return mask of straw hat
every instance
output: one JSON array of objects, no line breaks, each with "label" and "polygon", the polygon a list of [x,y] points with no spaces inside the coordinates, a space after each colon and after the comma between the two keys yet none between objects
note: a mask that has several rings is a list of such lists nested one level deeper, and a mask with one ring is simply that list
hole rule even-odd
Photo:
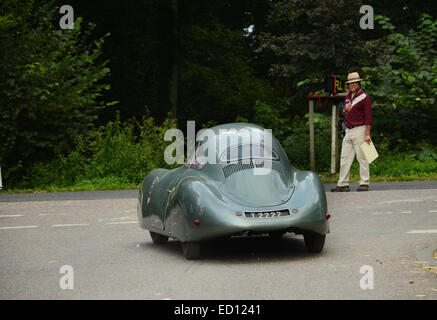
[{"label": "straw hat", "polygon": [[348,83],[360,82],[362,80],[357,72],[351,72],[353,73],[349,73],[348,76],[347,80],[349,80],[345,83],[350,84]]}]

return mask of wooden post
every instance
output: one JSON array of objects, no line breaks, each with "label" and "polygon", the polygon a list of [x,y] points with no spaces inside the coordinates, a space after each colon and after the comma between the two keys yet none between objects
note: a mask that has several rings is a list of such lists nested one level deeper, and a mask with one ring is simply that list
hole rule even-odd
[{"label": "wooden post", "polygon": [[335,158],[336,168],[339,172],[340,169],[339,164],[339,139],[338,135],[339,131],[338,126],[338,120],[340,119],[339,108],[339,104],[336,109],[337,128],[337,132],[335,136]]},{"label": "wooden post", "polygon": [[337,108],[336,104],[333,104],[332,107],[332,125],[331,123],[332,128],[331,133],[332,133],[331,140],[331,174],[335,174],[336,173],[337,161]]},{"label": "wooden post", "polygon": [[311,98],[309,101],[309,128],[310,148],[310,169],[311,171],[315,171],[315,157],[314,136],[314,102]]}]

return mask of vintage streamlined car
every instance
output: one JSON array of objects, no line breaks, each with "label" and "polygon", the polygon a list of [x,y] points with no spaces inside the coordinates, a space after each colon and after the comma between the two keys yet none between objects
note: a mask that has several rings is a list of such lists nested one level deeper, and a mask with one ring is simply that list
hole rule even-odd
[{"label": "vintage streamlined car", "polygon": [[154,243],[162,244],[173,238],[181,242],[183,255],[188,259],[199,259],[201,242],[213,239],[240,235],[267,234],[272,237],[279,237],[288,232],[302,234],[308,251],[313,252],[321,252],[324,246],[326,235],[329,231],[327,204],[324,188],[318,176],[310,171],[300,171],[292,166],[279,142],[270,134],[269,140],[265,128],[245,123],[233,123],[208,128],[208,139],[197,140],[194,153],[184,165],[172,170],[155,169],[146,176],[139,190],[138,215],[139,223],[142,228],[148,230]]}]

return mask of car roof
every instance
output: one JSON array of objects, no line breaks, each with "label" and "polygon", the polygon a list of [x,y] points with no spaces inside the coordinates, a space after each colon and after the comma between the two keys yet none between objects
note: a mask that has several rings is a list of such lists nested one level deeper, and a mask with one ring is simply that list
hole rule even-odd
[{"label": "car roof", "polygon": [[[257,125],[249,123],[229,123],[227,124],[218,125],[207,129],[198,135],[198,141],[204,141],[203,146],[209,150],[216,149],[217,160],[219,160],[221,153],[233,147],[246,144],[259,145],[265,145],[272,148],[274,150],[282,150],[282,148],[277,140],[271,135],[271,131],[265,131],[266,129]],[[268,136],[270,132],[271,138],[271,145],[269,145]],[[246,140],[249,134],[250,140]],[[206,141],[205,136],[209,136]]]},{"label": "car roof", "polygon": [[223,124],[219,125],[209,128],[211,130],[217,133],[218,135],[220,129],[221,130],[225,130],[234,129],[238,130],[243,129],[257,129],[264,130],[264,128],[258,125],[253,124],[249,123],[226,123],[228,124]]}]

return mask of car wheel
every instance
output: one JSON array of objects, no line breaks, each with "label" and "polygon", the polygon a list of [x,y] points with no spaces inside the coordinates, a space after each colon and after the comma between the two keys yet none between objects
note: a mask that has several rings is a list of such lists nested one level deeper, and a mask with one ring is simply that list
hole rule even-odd
[{"label": "car wheel", "polygon": [[324,246],[325,240],[326,235],[323,235],[315,233],[306,233],[308,234],[304,234],[304,240],[308,251],[313,253],[317,253],[321,252]]},{"label": "car wheel", "polygon": [[271,238],[280,238],[287,232],[283,231],[273,231],[268,233]]},{"label": "car wheel", "polygon": [[194,260],[199,258],[200,254],[200,243],[198,242],[182,242],[182,251],[185,258],[189,260]]},{"label": "car wheel", "polygon": [[153,243],[158,244],[163,244],[167,242],[169,238],[166,236],[150,231],[149,232],[152,239]]}]

